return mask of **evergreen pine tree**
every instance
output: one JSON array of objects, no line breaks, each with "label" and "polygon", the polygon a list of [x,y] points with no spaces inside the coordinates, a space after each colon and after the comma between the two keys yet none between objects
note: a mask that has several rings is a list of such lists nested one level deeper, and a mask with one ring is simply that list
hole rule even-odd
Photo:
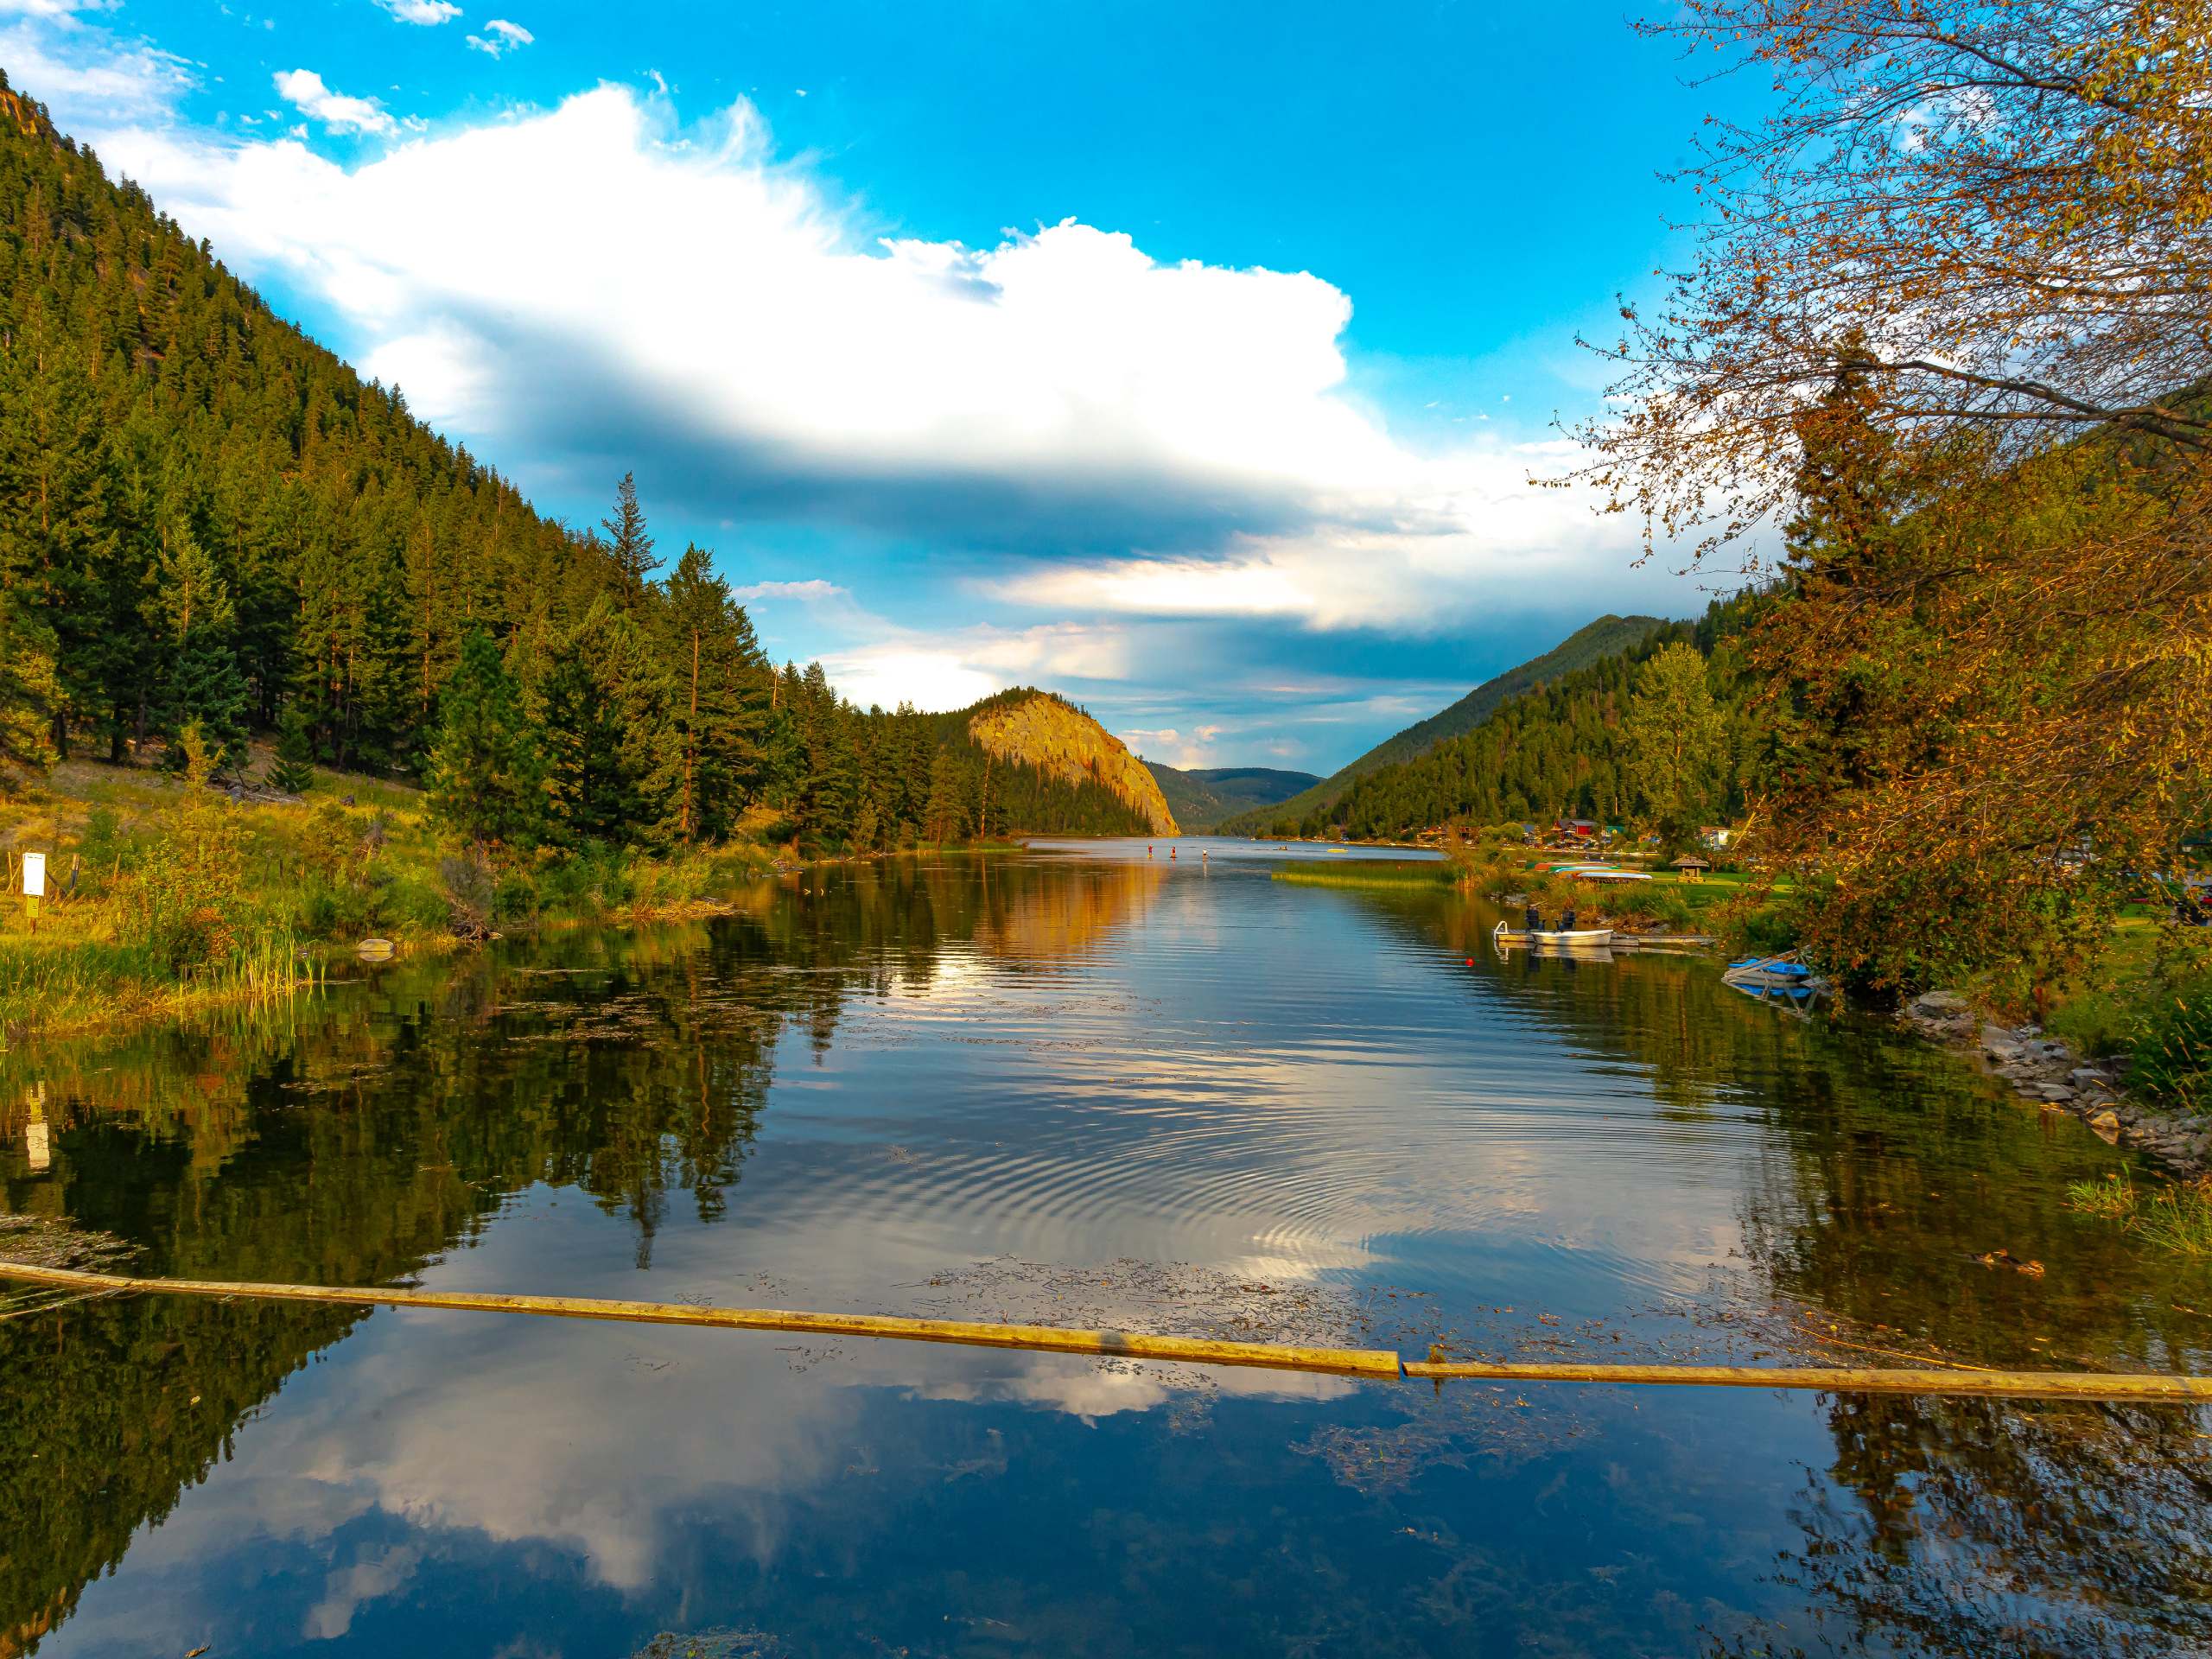
[{"label": "evergreen pine tree", "polygon": [[226,584],[188,529],[180,523],[165,533],[150,608],[162,639],[162,682],[158,702],[160,729],[169,741],[170,765],[183,765],[181,735],[187,727],[197,727],[216,777],[235,773],[245,761],[248,691],[234,645],[235,614]]},{"label": "evergreen pine tree", "polygon": [[56,690],[48,711],[52,747],[62,759],[69,753],[69,716],[104,713],[112,655],[128,650],[136,631],[113,626],[107,601],[115,569],[118,538],[99,399],[81,352],[55,334],[36,309],[28,327],[0,360],[0,571],[21,600],[37,604],[41,631],[52,636]]},{"label": "evergreen pine tree", "polygon": [[1799,802],[1860,788],[1917,745],[1910,734],[1924,728],[1927,701],[1914,692],[1916,646],[1910,615],[1916,575],[1908,483],[1902,474],[1894,436],[1875,423],[1877,391],[1847,356],[1827,390],[1796,422],[1802,457],[1795,480],[1799,510],[1785,528],[1787,603],[1771,607],[1753,647],[1763,665],[1782,671],[1790,693],[1775,721],[1762,770],[1774,786]]},{"label": "evergreen pine tree", "polygon": [[1627,721],[1628,772],[1663,842],[1670,847],[1688,846],[1719,793],[1728,745],[1726,716],[1711,698],[1705,658],[1693,644],[1671,642],[1643,665]]},{"label": "evergreen pine tree", "polygon": [[930,838],[938,844],[960,838],[965,824],[965,781],[963,769],[949,748],[939,748],[931,760],[929,790],[924,813],[924,830]]},{"label": "evergreen pine tree", "polygon": [[816,838],[835,845],[849,837],[858,795],[856,714],[836,696],[819,661],[810,663],[800,680],[796,706],[804,772],[800,795],[801,820]]},{"label": "evergreen pine tree", "polygon": [[733,599],[725,582],[712,573],[709,555],[689,545],[667,582],[659,611],[664,671],[675,691],[671,721],[680,754],[675,802],[675,837],[684,843],[721,839],[728,833],[749,794],[759,786],[764,763],[761,743],[768,719],[768,671],[746,613]]},{"label": "evergreen pine tree", "polygon": [[439,696],[441,723],[427,778],[431,810],[439,820],[479,844],[532,845],[544,831],[546,811],[544,762],[537,731],[524,711],[520,687],[506,670],[496,643],[479,631],[463,640],[460,662]]},{"label": "evergreen pine tree", "polygon": [[862,854],[871,853],[879,849],[882,834],[880,817],[872,796],[862,794],[855,813],[849,836],[850,845],[853,851]]},{"label": "evergreen pine tree", "polygon": [[598,842],[624,845],[656,836],[676,791],[681,767],[680,736],[668,716],[672,689],[641,631],[628,615],[602,601],[555,652],[541,688],[552,809],[560,835],[570,846]]},{"label": "evergreen pine tree", "polygon": [[626,472],[619,486],[614,518],[601,521],[601,528],[607,532],[607,545],[623,603],[633,611],[642,604],[651,575],[664,562],[653,556],[653,540],[647,532],[645,517],[639,505],[632,474]]},{"label": "evergreen pine tree", "polygon": [[311,715],[305,708],[296,702],[288,703],[281,715],[275,758],[265,777],[268,786],[277,792],[295,796],[302,794],[313,785],[315,750]]},{"label": "evergreen pine tree", "polygon": [[12,592],[0,591],[0,793],[13,789],[17,774],[42,774],[53,765],[53,712],[60,701],[53,638],[36,612]]}]

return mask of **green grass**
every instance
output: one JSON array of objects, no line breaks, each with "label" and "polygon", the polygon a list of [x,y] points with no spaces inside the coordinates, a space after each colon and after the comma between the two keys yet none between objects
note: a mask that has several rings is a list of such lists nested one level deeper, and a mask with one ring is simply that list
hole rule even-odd
[{"label": "green grass", "polygon": [[[54,889],[34,935],[17,897],[0,894],[0,1046],[33,1036],[267,1002],[312,981],[322,957],[346,954],[364,937],[389,938],[410,950],[445,948],[486,934],[677,919],[720,912],[791,855],[789,824],[766,806],[749,809],[730,842],[709,849],[522,850],[490,861],[459,844],[430,817],[423,791],[404,783],[319,768],[304,800],[230,799],[160,771],[74,760],[10,797],[0,796],[0,845],[48,852]],[[1006,855],[1022,849],[1010,840],[944,850]],[[268,756],[257,750],[249,775],[264,776]],[[73,892],[60,892],[73,867],[79,876]]]},{"label": "green grass", "polygon": [[2130,1046],[2141,1015],[2140,999],[2130,989],[2099,986],[2076,991],[2047,1014],[2044,1022],[2048,1033],[2081,1054],[2094,1058],[2118,1054]]},{"label": "green grass", "polygon": [[18,896],[0,897],[0,1046],[32,1036],[273,1001],[314,981],[320,960],[375,935],[414,949],[442,948],[485,932],[678,918],[723,909],[742,886],[770,869],[777,851],[753,837],[712,849],[517,854],[493,867],[455,843],[429,818],[422,792],[400,783],[320,769],[305,802],[229,798],[160,772],[77,761],[64,764],[12,798],[0,799],[0,841],[48,852],[53,889],[34,933]]},{"label": "green grass", "polygon": [[147,944],[137,942],[22,938],[0,939],[0,1047],[5,1047],[9,1033],[105,1027],[137,1018],[180,1014],[199,1007],[274,1001],[319,978],[320,965],[304,957],[289,931],[258,936],[226,959],[188,976],[180,976]]},{"label": "green grass", "polygon": [[[2183,1004],[2192,1005],[2212,990],[2212,982],[2184,956],[2164,957],[2173,945],[2162,916],[2139,906],[2124,908],[2093,958],[2057,984],[2040,1019],[2047,1032],[2082,1054],[2099,1058],[2133,1050],[2148,1037],[2186,1036]],[[1958,987],[2003,1015],[2030,1012],[2028,995],[2018,978],[1994,975]],[[2167,1089],[2193,1109],[2205,1109],[2206,1085],[2199,1082],[2195,1088]],[[2170,1057],[2156,1056],[2145,1081],[2167,1077],[2172,1068],[2155,1062]],[[2201,1048],[2207,1039],[2201,1031],[2195,1040]]]},{"label": "green grass", "polygon": [[1447,888],[1455,885],[1459,876],[1453,866],[1445,861],[1355,860],[1349,859],[1322,863],[1284,865],[1273,871],[1273,880],[1290,884],[1341,888]]},{"label": "green grass", "polygon": [[2066,1189],[2066,1205],[2078,1213],[2114,1223],[2156,1249],[2194,1257],[2212,1255],[2212,1179],[2201,1179],[2159,1186],[2146,1192],[2122,1173],[2102,1181],[2070,1183]]},{"label": "green grass", "polygon": [[2107,1220],[2126,1222],[2136,1213],[2140,1198],[2129,1177],[2116,1172],[2104,1180],[2072,1182],[2066,1186],[2066,1205],[2075,1212]]}]

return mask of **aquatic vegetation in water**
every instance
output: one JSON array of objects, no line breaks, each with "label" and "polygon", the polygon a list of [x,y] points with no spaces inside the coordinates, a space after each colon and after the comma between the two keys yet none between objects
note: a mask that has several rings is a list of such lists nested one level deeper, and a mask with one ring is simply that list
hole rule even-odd
[{"label": "aquatic vegetation in water", "polygon": [[2125,1175],[2115,1174],[2102,1181],[2070,1183],[2067,1189],[2067,1206],[2081,1213],[2114,1222],[2156,1248],[2190,1255],[2212,1255],[2212,1179],[2199,1179],[2162,1186],[2146,1193]]},{"label": "aquatic vegetation in water", "polygon": [[1274,880],[1291,884],[1334,887],[1436,888],[1452,887],[1459,880],[1456,867],[1442,861],[1349,861],[1331,865],[1287,864],[1274,871]]},{"label": "aquatic vegetation in water", "polygon": [[721,1629],[690,1633],[662,1632],[639,1649],[632,1659],[772,1659],[790,1650],[774,1637],[757,1631]]}]

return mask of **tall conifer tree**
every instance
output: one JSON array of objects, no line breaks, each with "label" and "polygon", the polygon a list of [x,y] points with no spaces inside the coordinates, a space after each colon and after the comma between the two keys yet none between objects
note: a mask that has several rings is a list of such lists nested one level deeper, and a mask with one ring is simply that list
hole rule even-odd
[{"label": "tall conifer tree", "polygon": [[709,555],[689,545],[666,583],[660,613],[664,664],[676,692],[671,721],[681,750],[676,799],[676,836],[685,844],[724,836],[760,780],[764,764],[760,743],[766,725],[768,671],[745,610],[731,596],[727,583],[713,574]]},{"label": "tall conifer tree", "polygon": [[633,474],[626,472],[619,486],[614,516],[601,523],[608,537],[607,545],[624,604],[633,610],[642,604],[653,572],[664,563],[653,555],[654,542],[648,533],[645,516],[639,502]]},{"label": "tall conifer tree", "polygon": [[431,754],[427,780],[433,814],[477,843],[529,847],[541,836],[546,819],[545,765],[538,732],[525,713],[519,685],[506,670],[496,642],[479,631],[464,639],[459,664],[440,694],[441,725]]},{"label": "tall conifer tree", "polygon": [[166,531],[149,610],[162,636],[162,683],[157,706],[161,731],[169,741],[173,765],[182,765],[183,753],[177,741],[188,727],[197,727],[217,777],[235,772],[245,761],[248,695],[235,644],[235,613],[226,582],[188,529],[180,524]]},{"label": "tall conifer tree", "polygon": [[673,688],[642,630],[630,616],[602,600],[555,652],[542,688],[552,807],[560,832],[569,843],[626,843],[658,838],[680,776],[680,737],[669,715]]}]

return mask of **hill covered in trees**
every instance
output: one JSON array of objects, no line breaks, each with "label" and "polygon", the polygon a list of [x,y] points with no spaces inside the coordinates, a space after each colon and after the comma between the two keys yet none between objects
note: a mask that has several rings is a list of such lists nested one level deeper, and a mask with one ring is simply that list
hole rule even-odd
[{"label": "hill covered in trees", "polygon": [[974,734],[989,704],[950,715],[857,709],[836,695],[819,665],[773,667],[707,550],[658,550],[629,479],[600,527],[582,530],[541,517],[493,468],[412,418],[398,392],[371,384],[282,318],[128,181],[111,181],[93,153],[55,131],[42,108],[0,80],[0,779],[77,753],[121,763],[183,759],[191,733],[219,778],[239,775],[252,731],[279,734],[272,785],[296,790],[315,763],[425,779],[448,822],[484,846],[692,845],[726,838],[756,808],[811,847],[861,850],[1012,831],[1126,831],[1150,825],[1150,804]]},{"label": "hill covered in trees", "polygon": [[1098,789],[1135,815],[1155,834],[1176,835],[1177,821],[1153,775],[1115,738],[1086,713],[1051,694],[1019,690],[986,702],[969,714],[966,730],[970,739],[989,756],[1034,770],[1073,789]]},{"label": "hill covered in trees", "polygon": [[1180,769],[1147,760],[1146,764],[1181,826],[1188,831],[1209,830],[1226,819],[1257,807],[1278,804],[1321,781],[1308,772],[1256,767]]},{"label": "hill covered in trees", "polygon": [[1290,817],[1300,797],[1258,818],[1265,833],[1395,840],[1450,823],[1484,824],[1571,817],[1661,823],[1676,837],[1688,837],[1701,817],[1738,814],[1764,733],[1735,641],[1760,601],[1750,597],[1713,606],[1698,623],[1655,622],[1624,648],[1592,655],[1581,665],[1501,699],[1471,728],[1353,779],[1338,802]]},{"label": "hill covered in trees", "polygon": [[1324,821],[1356,780],[1392,765],[1409,760],[1447,740],[1473,729],[1508,699],[1605,658],[1628,652],[1668,625],[1657,618],[1606,615],[1590,622],[1550,650],[1480,684],[1450,706],[1393,735],[1327,778],[1281,803],[1263,803],[1220,823],[1228,833],[1263,834],[1288,822]]}]

